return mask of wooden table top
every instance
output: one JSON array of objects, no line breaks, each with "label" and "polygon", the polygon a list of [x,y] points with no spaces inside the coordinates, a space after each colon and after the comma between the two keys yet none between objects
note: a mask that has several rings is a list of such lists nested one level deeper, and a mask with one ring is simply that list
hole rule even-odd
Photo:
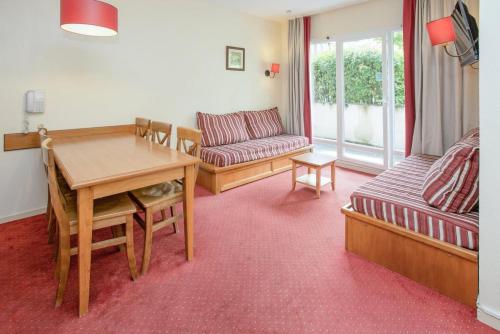
[{"label": "wooden table top", "polygon": [[333,163],[337,159],[336,156],[334,156],[324,155],[312,152],[313,153],[307,153],[300,155],[292,157],[290,159],[298,163],[303,163],[308,165],[320,167],[329,165]]},{"label": "wooden table top", "polygon": [[115,181],[159,171],[186,166],[201,162],[198,158],[185,154],[158,144],[154,144],[143,138],[138,137],[132,134],[109,134],[103,135],[54,139],[53,144],[55,160],[69,185],[73,190],[98,184]]}]

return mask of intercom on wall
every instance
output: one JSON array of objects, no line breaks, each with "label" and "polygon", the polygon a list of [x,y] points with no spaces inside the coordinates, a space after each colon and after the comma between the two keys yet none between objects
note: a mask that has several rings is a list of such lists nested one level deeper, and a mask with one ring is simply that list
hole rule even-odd
[{"label": "intercom on wall", "polygon": [[30,130],[30,126],[29,115],[35,114],[39,114],[44,113],[45,109],[45,92],[38,90],[30,90],[26,92],[25,99],[25,110],[23,124],[23,133],[27,134]]},{"label": "intercom on wall", "polygon": [[31,90],[26,92],[26,112],[29,113],[44,113],[45,96],[44,92],[39,90]]}]

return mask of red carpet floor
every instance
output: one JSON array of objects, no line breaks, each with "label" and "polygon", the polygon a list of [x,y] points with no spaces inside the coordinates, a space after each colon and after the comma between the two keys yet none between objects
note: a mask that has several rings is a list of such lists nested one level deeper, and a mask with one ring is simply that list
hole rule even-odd
[{"label": "red carpet floor", "polygon": [[[312,191],[299,186],[296,192],[290,193],[290,173],[286,173],[214,196],[202,189],[196,190],[195,259],[190,263],[185,263],[182,233],[175,235],[165,229],[155,235],[150,272],[135,282],[130,281],[125,254],[112,249],[98,251],[93,254],[91,281],[90,313],[80,320],[77,316],[77,260],[73,257],[69,283],[63,305],[58,310],[53,307],[56,285],[53,275],[54,264],[51,260],[51,248],[46,241],[46,223],[42,216],[0,225],[0,333],[377,333],[485,333],[494,332],[475,320],[475,311],[455,302],[401,276],[344,251],[344,227],[340,207],[347,202],[349,193],[357,186],[368,180],[368,176],[339,169],[337,191],[323,191],[321,200],[316,200]],[[135,234],[138,263],[142,252],[142,231],[136,226]]]}]

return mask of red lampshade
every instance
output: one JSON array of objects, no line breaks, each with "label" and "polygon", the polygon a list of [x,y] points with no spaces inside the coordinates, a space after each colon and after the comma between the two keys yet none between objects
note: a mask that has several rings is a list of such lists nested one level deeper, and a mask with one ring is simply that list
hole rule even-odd
[{"label": "red lampshade", "polygon": [[433,46],[440,45],[445,45],[455,41],[456,37],[455,29],[453,24],[451,16],[435,20],[427,23],[427,29],[431,42]]},{"label": "red lampshade", "polygon": [[115,36],[118,32],[118,12],[117,8],[107,3],[96,0],[60,0],[60,20],[61,28],[68,31],[80,34],[95,36]]},{"label": "red lampshade", "polygon": [[279,73],[280,71],[280,64],[277,64],[273,63],[271,67],[271,72],[274,73]]}]

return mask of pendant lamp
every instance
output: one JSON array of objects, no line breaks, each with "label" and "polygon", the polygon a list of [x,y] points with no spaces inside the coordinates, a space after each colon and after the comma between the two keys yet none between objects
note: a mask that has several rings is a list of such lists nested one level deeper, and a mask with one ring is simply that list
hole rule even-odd
[{"label": "pendant lamp", "polygon": [[110,4],[96,0],[60,0],[60,22],[61,28],[67,31],[84,35],[95,36],[114,36],[118,34],[118,9]]}]

